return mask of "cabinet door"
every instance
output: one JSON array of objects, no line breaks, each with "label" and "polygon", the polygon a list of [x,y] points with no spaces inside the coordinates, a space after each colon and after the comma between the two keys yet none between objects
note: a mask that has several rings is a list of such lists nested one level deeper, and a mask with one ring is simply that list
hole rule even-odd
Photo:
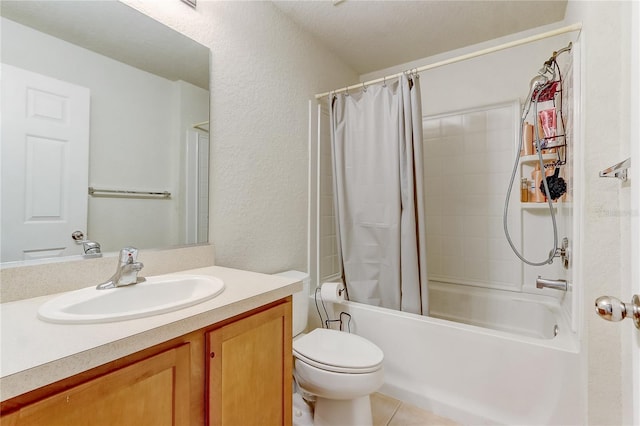
[{"label": "cabinet door", "polygon": [[126,425],[138,426],[189,425],[190,389],[190,359],[189,344],[184,344],[82,384],[29,405],[2,419],[7,425],[54,426],[64,426],[79,425],[87,426]]},{"label": "cabinet door", "polygon": [[290,299],[286,302],[235,322],[208,333],[207,337],[209,357],[208,372],[208,419],[210,425],[239,426],[268,426],[291,425],[292,419],[292,356],[291,303]]}]

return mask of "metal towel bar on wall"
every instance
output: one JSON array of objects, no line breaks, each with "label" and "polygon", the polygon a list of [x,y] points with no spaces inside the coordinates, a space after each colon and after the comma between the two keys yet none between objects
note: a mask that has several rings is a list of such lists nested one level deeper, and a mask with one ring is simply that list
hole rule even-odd
[{"label": "metal towel bar on wall", "polygon": [[602,177],[610,177],[617,178],[624,182],[627,180],[627,170],[631,165],[631,158],[629,158],[608,168],[604,170],[600,171],[599,176]]},{"label": "metal towel bar on wall", "polygon": [[89,186],[88,190],[88,194],[96,197],[129,198],[152,198],[167,199],[171,197],[171,193],[167,191],[160,192],[146,191],[113,190],[103,189],[97,189]]}]

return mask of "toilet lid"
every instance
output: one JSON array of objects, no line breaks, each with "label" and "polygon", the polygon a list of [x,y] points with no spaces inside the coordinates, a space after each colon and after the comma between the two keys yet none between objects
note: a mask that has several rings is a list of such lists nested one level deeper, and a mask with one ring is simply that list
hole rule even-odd
[{"label": "toilet lid", "polygon": [[330,329],[319,328],[293,341],[293,352],[296,357],[316,367],[331,371],[341,372],[360,373],[372,372],[378,369],[382,363],[384,355],[381,349],[371,342],[357,335]]}]

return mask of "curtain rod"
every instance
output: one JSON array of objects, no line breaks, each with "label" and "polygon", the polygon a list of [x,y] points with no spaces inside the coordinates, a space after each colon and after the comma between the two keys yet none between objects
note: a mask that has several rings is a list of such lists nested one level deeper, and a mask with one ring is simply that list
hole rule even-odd
[{"label": "curtain rod", "polygon": [[[510,48],[515,47],[570,32],[579,31],[582,29],[582,23],[575,23],[575,24],[516,40],[455,57],[437,62],[409,70],[417,73],[481,56]],[[316,99],[320,99],[334,93],[339,93],[369,85],[386,81],[401,76],[403,72],[395,74],[346,87],[329,92],[314,95]]]}]

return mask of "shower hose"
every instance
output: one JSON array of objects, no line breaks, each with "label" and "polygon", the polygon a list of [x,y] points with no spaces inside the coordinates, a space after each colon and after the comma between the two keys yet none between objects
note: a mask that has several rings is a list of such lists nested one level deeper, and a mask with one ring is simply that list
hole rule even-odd
[{"label": "shower hose", "polygon": [[[533,97],[533,93],[540,84],[537,83],[532,85],[528,98],[528,103],[523,109],[523,113],[520,120],[519,143],[516,152],[516,156],[508,188],[505,199],[503,214],[503,225],[505,234],[508,242],[511,248],[518,258],[525,263],[532,266],[542,266],[552,263],[558,248],[558,237],[556,219],[546,177],[542,179],[550,213],[553,229],[553,248],[550,252],[548,258],[542,261],[538,262],[528,260],[518,250],[513,242],[508,229],[508,212],[511,195],[519,163],[520,153],[523,143],[523,129],[526,117],[531,109],[531,104],[534,104],[534,116],[538,117],[537,105],[540,95],[551,83],[548,79],[537,92],[534,102]],[[540,169],[544,171],[544,164],[542,152],[540,148],[540,138],[538,126],[534,126],[536,147]]]}]

